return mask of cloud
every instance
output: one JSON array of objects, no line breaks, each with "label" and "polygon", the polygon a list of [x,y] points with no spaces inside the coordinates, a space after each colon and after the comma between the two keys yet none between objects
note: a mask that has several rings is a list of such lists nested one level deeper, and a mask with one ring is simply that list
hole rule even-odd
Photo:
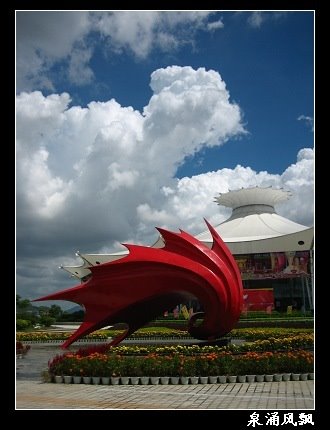
[{"label": "cloud", "polygon": [[92,48],[86,48],[83,46],[73,50],[70,55],[69,63],[68,76],[71,82],[76,85],[85,85],[91,83],[94,77],[94,73],[88,64],[92,56]]},{"label": "cloud", "polygon": [[313,225],[314,192],[314,150],[310,148],[304,148],[297,153],[297,162],[291,165],[285,170],[281,176],[281,186],[285,187],[293,192],[293,196],[289,201],[284,203],[279,207],[283,215],[288,218],[308,226]]},{"label": "cloud", "polygon": [[265,22],[270,20],[275,21],[281,19],[286,16],[286,12],[267,12],[255,11],[248,15],[247,21],[248,25],[252,27],[252,28],[259,29]]},{"label": "cloud", "polygon": [[216,195],[232,190],[257,186],[266,187],[282,188],[292,191],[293,197],[288,201],[276,207],[277,212],[281,215],[304,225],[311,226],[313,222],[314,170],[314,151],[308,147],[299,151],[297,155],[297,162],[288,167],[282,174],[273,174],[263,171],[257,172],[248,167],[238,165],[233,169],[223,169],[177,180],[172,187],[163,187],[162,191],[166,198],[162,211],[164,219],[167,214],[176,214],[177,227],[182,226],[190,232],[197,234],[205,229],[203,217],[207,218],[212,224],[216,225],[226,220],[231,213],[231,209],[216,205],[213,201]]},{"label": "cloud", "polygon": [[[149,152],[157,169],[168,168],[171,175],[175,174],[176,168],[184,161],[185,157],[193,154],[202,148],[216,146],[225,142],[231,137],[245,133],[241,120],[241,112],[238,105],[229,101],[229,93],[226,88],[225,82],[221,79],[219,73],[212,70],[206,71],[203,67],[195,71],[190,67],[171,66],[164,69],[159,69],[152,73],[150,86],[154,93],[143,112],[145,119],[144,124],[145,140],[148,144]],[[162,156],[158,159],[153,156],[157,153],[162,154],[159,150],[166,151],[166,157]]]},{"label": "cloud", "polygon": [[207,23],[207,29],[211,31],[212,31],[223,28],[224,27],[224,23],[223,23],[222,19],[223,18],[219,19],[219,20]]},{"label": "cloud", "polygon": [[131,12],[124,11],[120,12],[111,12],[94,14],[94,25],[106,42],[109,50],[119,53],[126,51],[131,53],[139,59],[144,59],[156,48],[162,51],[167,52],[178,49],[181,45],[191,44],[191,40],[194,36],[197,30],[212,31],[224,27],[221,19],[211,23],[208,22],[209,17],[213,15],[213,12],[201,11],[190,12],[140,11]]},{"label": "cloud", "polygon": [[255,28],[259,28],[264,20],[265,20],[265,15],[264,15],[260,12],[254,12],[248,17],[247,21],[250,26]]},{"label": "cloud", "polygon": [[52,90],[54,87],[48,73],[52,66],[57,62],[63,59],[68,59],[74,48],[76,43],[81,42],[91,29],[90,22],[89,13],[85,12],[69,12],[45,11],[41,12],[35,11],[16,11],[16,47],[17,61],[16,65],[17,91],[28,90],[36,88],[46,88]]},{"label": "cloud", "polygon": [[[188,44],[192,44],[197,31],[214,31],[224,26],[221,20],[208,23],[208,19],[215,13],[206,11],[178,12],[133,11],[99,12],[61,11],[17,11],[16,16],[16,43],[17,49],[16,80],[17,92],[39,89],[55,90],[57,79],[68,79],[73,84],[79,86],[89,84],[93,81],[94,75],[90,61],[93,57],[95,36],[103,39],[104,54],[117,55],[125,51],[141,60],[146,58],[156,49],[166,52],[170,52]],[[61,73],[57,71],[54,67],[60,67]]]},{"label": "cloud", "polygon": [[[41,92],[23,93],[17,96],[17,220],[18,260],[35,257],[48,263],[50,257],[63,255],[64,259],[77,249],[93,252],[127,238],[151,243],[158,237],[153,225],[173,223],[176,215],[164,213],[162,207],[167,197],[160,191],[164,185],[171,187],[178,167],[189,156],[204,147],[221,145],[229,139],[245,132],[239,106],[231,102],[225,83],[217,72],[202,68],[195,70],[190,67],[174,66],[156,70],[151,77],[152,97],[142,113],[130,107],[123,107],[113,99],[106,102],[90,102],[86,108],[70,105],[70,97],[67,93],[43,96]],[[156,222],[151,225],[151,218]]]},{"label": "cloud", "polygon": [[[231,102],[225,84],[217,72],[203,69],[194,70],[190,67],[171,66],[164,69],[159,69],[152,74],[150,85],[154,93],[142,114],[130,108],[121,107],[114,99],[104,103],[92,102],[85,109],[75,106],[69,108],[70,99],[67,93],[45,97],[40,92],[22,93],[17,98],[17,128],[19,185],[25,189],[23,201],[33,214],[57,217],[66,199],[82,205],[90,198],[95,203],[107,206],[107,198],[113,193],[119,199],[122,192],[135,194],[138,184],[152,193],[174,176],[177,168],[184,160],[204,146],[222,145],[229,138],[244,133],[239,106]],[[149,177],[154,177],[154,183],[150,185]],[[71,203],[67,203],[64,210],[67,211]],[[132,201],[136,201],[137,197],[132,196]]]},{"label": "cloud", "polygon": [[180,227],[194,234],[206,229],[202,217],[208,218],[215,225],[229,216],[228,209],[217,206],[212,200],[218,193],[237,188],[255,185],[264,186],[274,185],[292,189],[296,196],[281,210],[294,220],[308,225],[313,223],[313,151],[309,149],[300,150],[296,163],[288,167],[282,175],[272,175],[266,172],[255,172],[249,167],[237,166],[233,169],[223,169],[188,178],[176,179],[175,174],[178,167],[190,156],[205,148],[223,145],[229,139],[237,138],[245,132],[240,107],[231,101],[226,85],[217,71],[174,66],[153,71],[150,84],[153,94],[142,112],[121,105],[114,99],[104,102],[91,101],[86,108],[71,105],[70,97],[67,93],[43,96],[41,92],[23,93],[17,96],[17,170],[16,190],[17,200],[17,293],[31,298],[72,285],[72,280],[56,268],[61,263],[70,265],[76,250],[93,253],[118,248],[118,242],[153,244],[157,238],[156,226],[168,227],[175,230]]},{"label": "cloud", "polygon": [[312,132],[314,132],[314,119],[312,117],[303,115],[301,115],[296,119],[299,121],[304,121],[307,127],[311,129],[309,130]]}]

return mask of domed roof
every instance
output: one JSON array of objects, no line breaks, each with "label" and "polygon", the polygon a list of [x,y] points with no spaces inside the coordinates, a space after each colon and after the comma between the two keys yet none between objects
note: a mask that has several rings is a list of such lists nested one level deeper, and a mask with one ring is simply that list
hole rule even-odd
[{"label": "domed roof", "polygon": [[274,189],[271,187],[264,188],[254,187],[252,188],[244,188],[237,190],[230,191],[226,193],[220,194],[219,197],[215,197],[215,201],[220,205],[233,208],[233,209],[244,206],[261,204],[271,206],[289,199],[292,195],[291,191],[286,191],[282,189]]},{"label": "domed roof", "polygon": [[[230,218],[215,227],[216,230],[223,240],[228,244],[232,243],[252,241],[257,241],[290,235],[310,229],[310,228],[292,221],[277,214],[274,207],[275,204],[285,201],[291,197],[291,192],[280,189],[254,187],[252,188],[230,191],[215,198],[215,201],[220,205],[233,208],[233,212]],[[207,230],[195,236],[202,242],[212,243],[212,238]]]}]

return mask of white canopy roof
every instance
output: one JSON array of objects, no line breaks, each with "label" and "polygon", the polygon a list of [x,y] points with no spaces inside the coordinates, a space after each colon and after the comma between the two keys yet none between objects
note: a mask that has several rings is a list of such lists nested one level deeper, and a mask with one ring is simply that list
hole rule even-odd
[{"label": "white canopy roof", "polygon": [[[308,229],[307,227],[291,221],[275,213],[262,213],[238,217],[233,219],[231,218],[223,223],[215,227],[216,230],[225,242],[238,242],[254,240],[258,240],[280,236],[298,232]],[[197,235],[196,238],[203,242],[212,242],[212,238],[208,230]]]},{"label": "white canopy roof", "polygon": [[91,274],[89,267],[108,262],[116,260],[121,258],[128,254],[128,249],[120,252],[109,254],[81,254],[78,250],[75,254],[83,260],[83,264],[80,266],[60,266],[60,268],[70,273],[74,277],[81,279]]},{"label": "white canopy roof", "polygon": [[[231,252],[235,254],[269,252],[276,252],[294,250],[306,250],[312,248],[314,234],[313,229],[294,222],[277,214],[274,207],[275,204],[283,202],[291,197],[291,192],[280,189],[254,187],[254,188],[236,190],[223,194],[216,198],[216,202],[221,205],[233,208],[233,212],[229,219],[218,225],[214,228],[230,248]],[[208,230],[207,230],[195,236],[201,241],[211,246],[212,242],[212,238]]]}]

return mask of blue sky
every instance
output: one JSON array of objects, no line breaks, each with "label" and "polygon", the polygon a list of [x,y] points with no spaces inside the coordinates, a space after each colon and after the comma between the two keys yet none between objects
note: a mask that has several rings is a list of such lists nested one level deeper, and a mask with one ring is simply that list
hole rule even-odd
[{"label": "blue sky", "polygon": [[313,225],[314,69],[314,12],[308,12],[102,12],[17,12],[16,55],[17,123],[16,133],[17,249],[17,292],[24,297],[34,298],[71,285],[73,281],[57,270],[57,265],[77,262],[73,252],[107,252],[120,248],[120,243],[129,241],[150,244],[156,239],[155,226],[186,229],[195,235],[204,229],[202,217],[207,217],[216,225],[228,216],[228,209],[217,207],[212,201],[215,194],[244,186],[276,186],[292,190],[295,196],[277,212],[305,225]]},{"label": "blue sky", "polygon": [[[199,154],[192,160],[188,160],[176,175],[180,177],[215,170],[222,166],[233,168],[238,163],[274,173],[282,172],[287,166],[288,162],[295,162],[297,151],[302,147],[313,147],[313,133],[306,133],[306,121],[296,121],[299,116],[304,115],[313,118],[314,82],[314,13],[304,12],[266,13],[260,14],[265,17],[259,26],[249,24],[250,12],[216,12],[209,18],[213,21],[221,20],[224,26],[216,31],[206,32],[201,29],[197,31],[193,46],[188,42],[174,52],[159,52],[156,48],[144,59],[137,58],[130,52],[124,52],[119,55],[104,55],[103,42],[99,34],[90,35],[90,43],[96,46],[90,64],[95,76],[94,81],[87,85],[78,86],[71,84],[63,77],[58,77],[65,66],[65,60],[55,64],[50,71],[55,86],[58,92],[68,91],[72,98],[72,104],[76,103],[85,106],[92,100],[105,101],[113,97],[123,106],[130,106],[141,111],[148,102],[152,93],[149,87],[150,75],[154,70],[174,64],[181,66],[203,67],[218,71],[226,83],[232,100],[238,103],[243,112],[248,135],[230,145]],[[262,149],[267,145],[267,153]],[[217,157],[221,158],[220,164]]]}]

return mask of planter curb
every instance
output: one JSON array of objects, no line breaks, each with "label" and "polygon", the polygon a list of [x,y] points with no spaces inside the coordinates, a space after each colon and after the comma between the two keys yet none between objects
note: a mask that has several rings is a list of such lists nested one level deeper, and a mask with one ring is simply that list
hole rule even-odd
[{"label": "planter curb", "polygon": [[[219,384],[224,383],[228,384],[233,383],[247,383],[270,382],[305,381],[310,380],[314,380],[314,373],[293,373],[289,374],[257,375],[239,375],[235,376],[227,375],[194,377],[196,376],[184,377],[181,383],[181,377],[132,377],[117,377],[115,382],[110,377],[110,385],[159,385],[176,385],[199,384],[203,385],[216,383]],[[92,377],[83,377],[79,384],[84,384],[97,385],[102,383],[102,378],[98,379],[100,377],[94,377],[94,383]],[[64,377],[56,375],[57,376],[52,377],[52,382],[55,383],[74,383],[74,377],[70,376],[71,380],[68,382],[68,376],[66,382]],[[121,380],[121,378],[126,378],[124,384]],[[85,381],[90,378],[89,382]],[[158,382],[154,381],[158,378]]]}]

